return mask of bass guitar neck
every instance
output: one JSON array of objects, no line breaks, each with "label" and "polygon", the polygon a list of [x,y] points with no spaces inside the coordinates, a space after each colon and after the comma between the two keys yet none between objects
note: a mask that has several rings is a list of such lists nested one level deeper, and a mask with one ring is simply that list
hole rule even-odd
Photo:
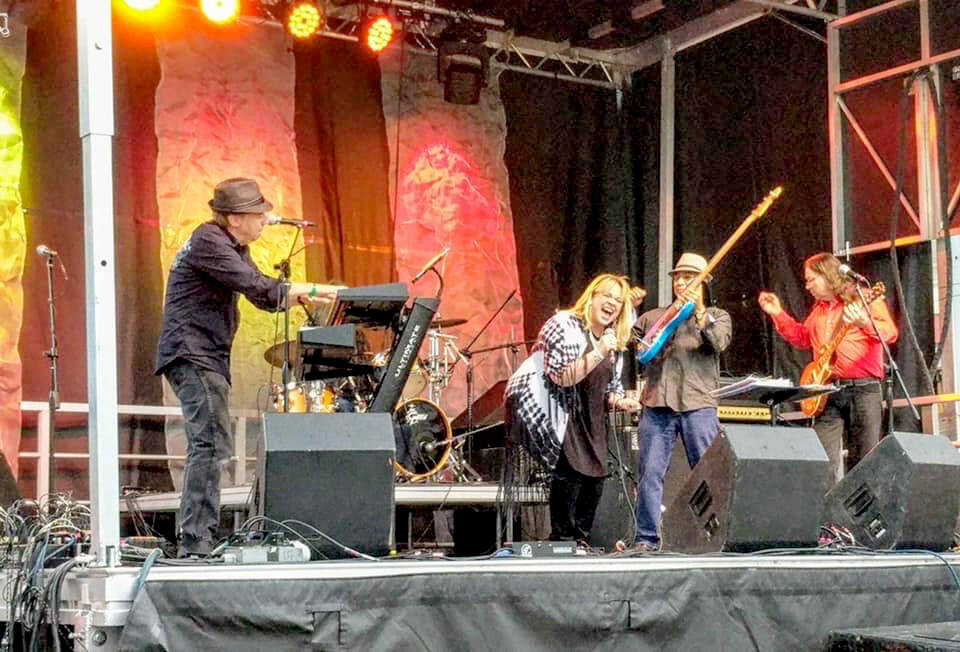
[{"label": "bass guitar neck", "polygon": [[[655,358],[671,338],[678,327],[692,315],[695,309],[695,303],[680,296],[644,335],[637,345],[639,362],[645,365]],[[782,193],[782,186],[777,186],[759,203],[710,260],[707,265],[687,286],[685,293],[693,294],[698,286],[708,278],[712,271],[737,242],[750,225],[764,215],[770,206]]]}]

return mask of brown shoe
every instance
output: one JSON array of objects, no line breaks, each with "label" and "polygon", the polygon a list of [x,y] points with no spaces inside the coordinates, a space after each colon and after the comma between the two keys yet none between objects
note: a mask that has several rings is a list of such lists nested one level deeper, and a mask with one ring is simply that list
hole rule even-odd
[{"label": "brown shoe", "polygon": [[647,554],[657,552],[659,551],[659,545],[644,541],[635,543],[632,551],[636,554]]}]

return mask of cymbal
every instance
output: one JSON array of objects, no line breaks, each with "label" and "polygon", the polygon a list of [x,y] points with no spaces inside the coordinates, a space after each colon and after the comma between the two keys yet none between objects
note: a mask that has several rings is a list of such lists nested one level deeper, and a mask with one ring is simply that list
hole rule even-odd
[{"label": "cymbal", "polygon": [[[264,353],[264,359],[271,365],[279,368],[283,368],[284,355],[285,347],[284,349],[285,342],[280,342],[267,348]],[[298,342],[295,340],[290,340],[290,363],[292,367],[299,358],[298,347]]]},{"label": "cymbal", "polygon": [[536,342],[536,339],[530,339],[532,340],[515,341],[474,350],[469,352],[472,354],[477,354],[507,348],[517,348],[531,344]]},{"label": "cymbal", "polygon": [[464,318],[453,318],[445,319],[440,318],[432,320],[430,327],[434,328],[445,328],[457,326],[467,323],[468,320]]}]

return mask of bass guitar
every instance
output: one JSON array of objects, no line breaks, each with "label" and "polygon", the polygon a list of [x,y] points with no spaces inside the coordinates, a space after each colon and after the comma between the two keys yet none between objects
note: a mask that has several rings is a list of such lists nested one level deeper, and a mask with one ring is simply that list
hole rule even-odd
[{"label": "bass guitar", "polygon": [[[829,341],[821,347],[813,361],[804,368],[800,379],[800,385],[819,384],[826,384],[831,377],[836,350],[853,325],[841,320],[835,328]],[[817,417],[824,409],[828,395],[822,394],[815,397],[807,399],[801,401],[801,410],[806,417]],[[866,306],[885,296],[885,285],[881,282],[877,282],[871,289],[865,298]]]},{"label": "bass guitar", "polygon": [[660,318],[654,323],[637,344],[638,361],[646,365],[655,358],[670,339],[677,328],[693,314],[696,304],[685,295],[691,295],[737,242],[746,230],[756,221],[765,214],[770,206],[782,193],[782,186],[778,186],[769,192],[765,198],[757,205],[738,228],[710,260],[705,268],[691,281],[683,295],[677,297]]}]

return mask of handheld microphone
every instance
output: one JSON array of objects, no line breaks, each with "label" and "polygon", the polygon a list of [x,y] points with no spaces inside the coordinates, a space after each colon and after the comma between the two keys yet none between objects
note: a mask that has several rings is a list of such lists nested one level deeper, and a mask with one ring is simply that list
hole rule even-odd
[{"label": "handheld microphone", "polygon": [[285,218],[274,214],[268,214],[266,218],[266,223],[270,225],[283,225],[292,226],[300,228],[317,226],[317,224],[311,221]]},{"label": "handheld microphone", "polygon": [[[610,335],[615,336],[615,332],[613,328],[607,327],[603,332],[602,336]],[[616,354],[614,350],[610,350],[610,360],[615,362],[615,356]]]},{"label": "handheld microphone", "polygon": [[417,282],[441,260],[449,253],[450,248],[448,247],[428,261],[418,274],[413,277],[411,283]]},{"label": "handheld microphone", "polygon": [[36,247],[36,253],[43,257],[54,257],[58,256],[58,252],[49,248],[46,245],[42,244]]},{"label": "handheld microphone", "polygon": [[839,273],[844,276],[864,284],[869,285],[869,280],[864,276],[854,271],[846,264],[840,264],[838,268]]}]

